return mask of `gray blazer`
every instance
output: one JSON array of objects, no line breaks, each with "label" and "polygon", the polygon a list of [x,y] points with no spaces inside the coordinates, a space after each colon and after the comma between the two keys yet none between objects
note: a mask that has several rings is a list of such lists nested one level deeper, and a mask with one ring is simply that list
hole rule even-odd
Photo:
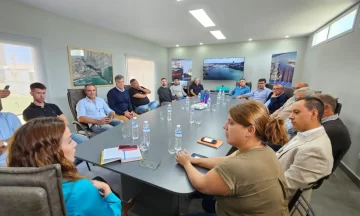
[{"label": "gray blazer", "polygon": [[[332,173],[333,160],[331,143],[323,127],[321,125],[321,129],[314,132],[306,136],[299,132],[290,142],[277,151],[277,155],[289,189],[289,197],[292,197],[299,188],[308,188],[310,184]],[[303,195],[309,202],[311,197],[311,190],[303,192]],[[292,147],[286,148],[289,143]]]}]

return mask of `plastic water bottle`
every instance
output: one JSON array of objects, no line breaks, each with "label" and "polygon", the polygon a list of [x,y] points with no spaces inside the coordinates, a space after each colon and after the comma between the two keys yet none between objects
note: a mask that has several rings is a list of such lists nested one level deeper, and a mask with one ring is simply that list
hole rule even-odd
[{"label": "plastic water bottle", "polygon": [[198,97],[198,103],[202,102],[201,101],[201,94],[199,92]]},{"label": "plastic water bottle", "polygon": [[167,120],[170,121],[171,121],[172,117],[172,108],[170,103],[167,108]]},{"label": "plastic water bottle", "polygon": [[133,117],[132,122],[132,137],[134,140],[139,138],[138,127],[137,117]]},{"label": "plastic water bottle", "polygon": [[221,95],[222,104],[225,105],[226,103],[225,95],[225,91],[223,91]]},{"label": "plastic water bottle", "polygon": [[193,108],[191,108],[190,115],[190,123],[193,124],[195,119],[194,120],[195,116],[195,109]]},{"label": "plastic water bottle", "polygon": [[210,111],[211,109],[211,98],[208,98],[207,105],[207,111]]},{"label": "plastic water bottle", "polygon": [[189,110],[190,102],[188,97],[186,97],[186,110]]},{"label": "plastic water bottle", "polygon": [[217,98],[217,102],[216,100],[217,104],[220,104],[221,96],[221,89],[218,93]]},{"label": "plastic water bottle", "polygon": [[143,128],[143,134],[145,141],[146,145],[149,146],[150,144],[150,129],[148,121],[144,121]]},{"label": "plastic water bottle", "polygon": [[178,151],[180,151],[182,148],[182,133],[181,126],[179,125],[177,125],[175,131],[175,138],[179,139],[178,140],[178,145],[175,146],[175,150]]}]

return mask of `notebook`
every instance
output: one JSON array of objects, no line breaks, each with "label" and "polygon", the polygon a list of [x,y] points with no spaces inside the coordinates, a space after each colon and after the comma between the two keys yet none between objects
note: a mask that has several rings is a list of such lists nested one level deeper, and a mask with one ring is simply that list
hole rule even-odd
[{"label": "notebook", "polygon": [[223,143],[223,141],[221,140],[216,139],[209,137],[210,138],[217,141],[216,142],[215,144],[214,144],[202,141],[200,138],[197,142],[200,144],[206,145],[214,148],[219,148]]},{"label": "notebook", "polygon": [[114,147],[112,148],[104,149],[101,153],[100,163],[101,165],[117,161],[125,162],[129,162],[133,161],[142,160],[142,156],[140,151],[139,148],[132,150],[119,150],[119,147]]}]

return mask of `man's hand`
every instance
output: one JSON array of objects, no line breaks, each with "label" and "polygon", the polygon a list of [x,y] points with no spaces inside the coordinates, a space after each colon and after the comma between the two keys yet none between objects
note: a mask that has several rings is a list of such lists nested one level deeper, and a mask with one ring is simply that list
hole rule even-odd
[{"label": "man's hand", "polygon": [[108,121],[111,120],[107,117],[103,117],[105,118],[98,120],[97,124],[99,125],[103,125],[108,123],[112,121]]},{"label": "man's hand", "polygon": [[242,95],[238,96],[237,95],[237,99],[241,99],[242,97]]},{"label": "man's hand", "polygon": [[271,98],[274,98],[278,96],[274,94],[272,94]]},{"label": "man's hand", "polygon": [[9,96],[10,95],[10,91],[8,90],[0,90],[0,98],[5,98]]},{"label": "man's hand", "polygon": [[131,113],[127,111],[124,113],[124,116],[128,118],[129,119],[130,119],[134,116],[132,116],[132,111]]},{"label": "man's hand", "polygon": [[172,100],[172,102],[176,102],[176,100]]}]

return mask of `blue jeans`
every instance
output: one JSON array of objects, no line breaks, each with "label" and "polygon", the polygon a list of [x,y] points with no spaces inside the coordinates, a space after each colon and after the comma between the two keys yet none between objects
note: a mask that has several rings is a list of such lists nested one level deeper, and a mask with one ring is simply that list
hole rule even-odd
[{"label": "blue jeans", "polygon": [[157,108],[159,106],[159,102],[156,100],[154,101],[153,101],[145,105],[140,106],[135,109],[135,112],[139,114],[146,112],[147,109],[153,110]]},{"label": "blue jeans", "polygon": [[186,96],[181,96],[183,97],[180,97],[176,99],[177,101],[182,100],[186,98]]},{"label": "blue jeans", "polygon": [[214,213],[197,213],[195,214],[186,214],[181,216],[216,216],[216,214]]},{"label": "blue jeans", "polygon": [[109,124],[99,125],[93,125],[91,128],[91,129],[93,132],[98,134],[103,132],[114,127],[123,123],[123,121],[122,120],[112,119],[112,120]]}]

